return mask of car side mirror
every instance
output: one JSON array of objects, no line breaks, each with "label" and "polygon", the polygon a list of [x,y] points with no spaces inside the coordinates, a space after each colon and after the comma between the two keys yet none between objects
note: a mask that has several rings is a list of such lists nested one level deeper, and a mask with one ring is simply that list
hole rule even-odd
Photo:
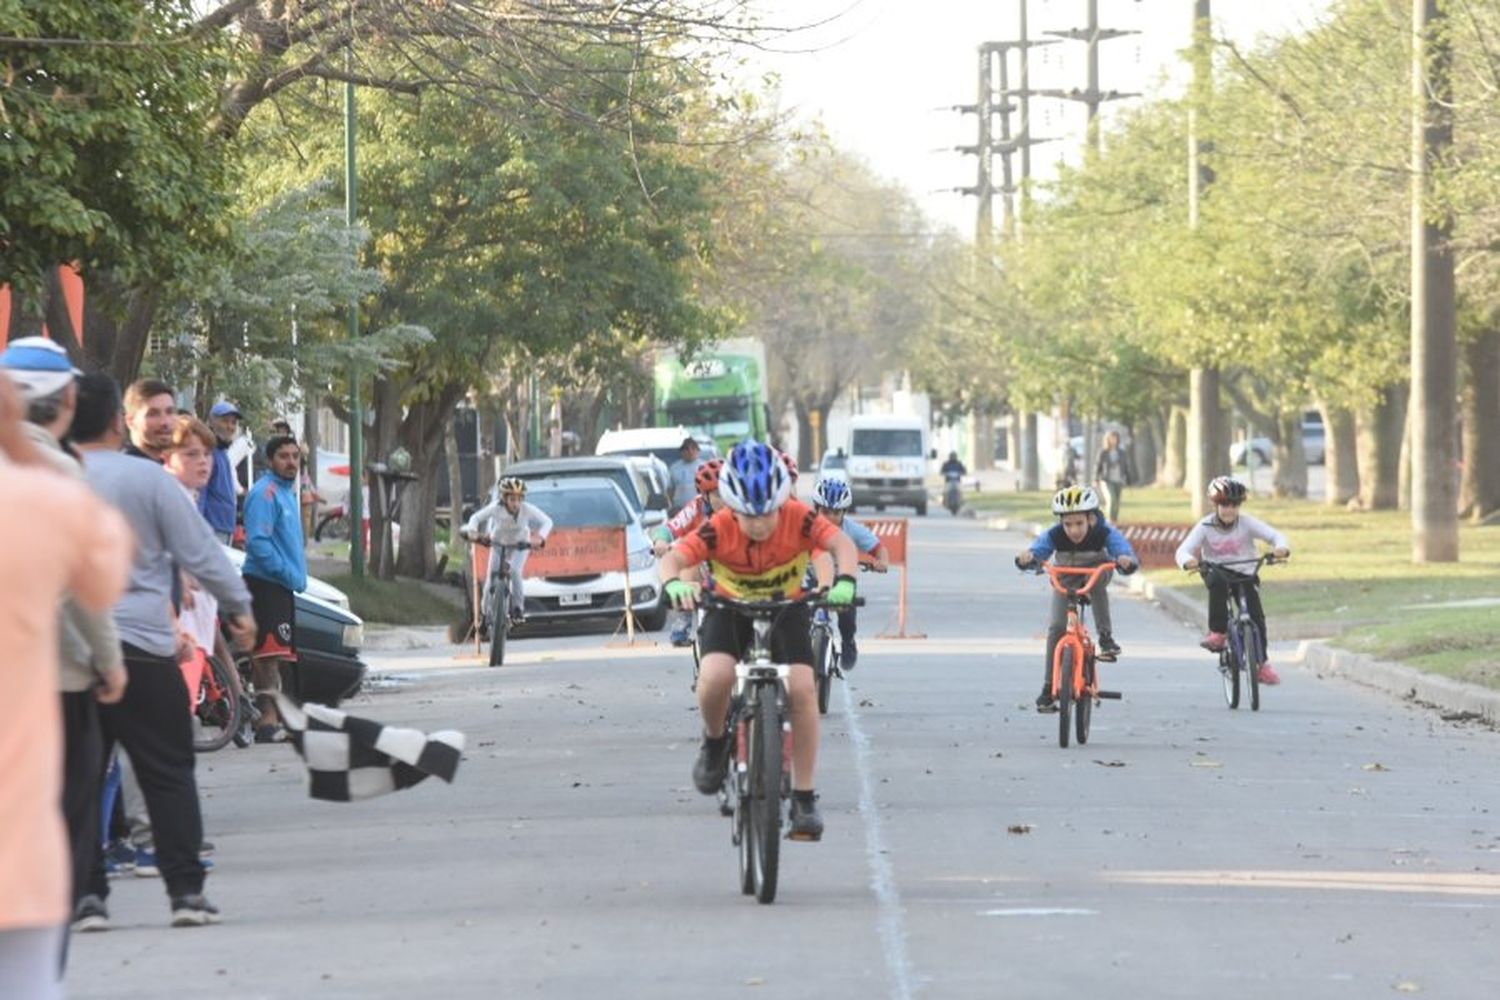
[{"label": "car side mirror", "polygon": [[648,498],[645,505],[646,511],[653,511],[666,512],[670,507],[670,503],[668,497],[662,493],[653,493]]}]

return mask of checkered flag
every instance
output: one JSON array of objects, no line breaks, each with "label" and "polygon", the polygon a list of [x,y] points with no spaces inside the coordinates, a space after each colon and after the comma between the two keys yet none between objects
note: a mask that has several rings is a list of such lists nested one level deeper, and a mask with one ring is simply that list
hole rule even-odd
[{"label": "checkered flag", "polygon": [[452,783],[466,742],[463,734],[454,730],[428,734],[412,729],[394,727],[354,716],[326,706],[311,703],[298,706],[279,693],[276,702],[292,744],[307,764],[311,798],[342,802],[362,800],[412,786],[433,775]]}]

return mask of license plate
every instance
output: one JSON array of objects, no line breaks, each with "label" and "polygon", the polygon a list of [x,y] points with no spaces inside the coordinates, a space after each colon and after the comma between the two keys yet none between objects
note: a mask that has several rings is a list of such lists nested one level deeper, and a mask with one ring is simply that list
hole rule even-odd
[{"label": "license plate", "polygon": [[559,606],[566,607],[586,606],[592,604],[592,595],[585,593],[566,593],[559,595],[558,600]]}]

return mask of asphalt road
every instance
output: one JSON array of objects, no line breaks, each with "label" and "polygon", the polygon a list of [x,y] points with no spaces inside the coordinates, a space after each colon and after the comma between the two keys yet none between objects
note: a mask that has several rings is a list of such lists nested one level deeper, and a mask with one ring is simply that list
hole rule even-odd
[{"label": "asphalt road", "polygon": [[[170,931],[160,882],[126,877],[114,883],[112,932],[75,938],[69,983],[75,997],[415,997],[700,998],[706,996],[952,998],[1028,997],[1365,998],[1396,993],[1491,998],[1500,987],[1500,820],[1495,815],[1500,737],[1286,665],[1259,713],[1229,711],[1196,634],[1138,599],[1115,592],[1116,633],[1127,655],[1103,675],[1125,698],[1099,707],[1088,746],[1058,749],[1055,721],[1030,709],[1040,678],[1045,582],[1010,569],[1021,539],[941,516],[914,521],[911,624],[926,640],[865,640],[860,664],[826,721],[819,784],[828,831],[822,843],[784,845],[779,900],[765,907],[740,894],[728,823],[689,783],[697,731],[687,654],[664,646],[609,647],[603,634],[518,640],[511,665],[491,671],[445,648],[371,657],[394,681],[348,707],[397,724],[465,730],[470,744],[458,778],[352,806],[309,801],[292,751],[264,746],[199,758],[208,829],[219,848],[207,892],[226,914],[219,928]],[[892,618],[896,580],[864,577],[863,634],[882,632]]]}]

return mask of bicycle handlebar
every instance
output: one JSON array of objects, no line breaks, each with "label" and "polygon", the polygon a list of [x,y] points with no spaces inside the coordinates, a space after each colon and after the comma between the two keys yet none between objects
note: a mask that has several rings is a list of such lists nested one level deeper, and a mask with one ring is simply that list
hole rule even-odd
[{"label": "bicycle handlebar", "polygon": [[515,543],[496,543],[489,537],[476,535],[469,539],[473,544],[490,548],[497,547],[515,550],[528,550],[539,547],[544,547],[545,540],[538,546],[533,545],[530,541]]},{"label": "bicycle handlebar", "polygon": [[802,605],[814,608],[825,607],[835,610],[847,607],[862,607],[865,603],[864,597],[856,597],[851,606],[830,604],[826,599],[827,591],[822,589],[808,592],[798,597],[751,601],[730,597],[711,590],[703,590],[695,597],[695,603],[705,607],[713,607],[755,615],[770,616],[778,614],[793,606]]},{"label": "bicycle handlebar", "polygon": [[1268,552],[1257,557],[1209,562],[1199,561],[1196,566],[1189,568],[1183,568],[1185,572],[1196,573],[1201,576],[1214,569],[1238,565],[1253,565],[1253,569],[1248,573],[1242,575],[1254,575],[1264,565],[1273,565],[1289,561],[1290,557],[1277,557],[1274,552]]}]

